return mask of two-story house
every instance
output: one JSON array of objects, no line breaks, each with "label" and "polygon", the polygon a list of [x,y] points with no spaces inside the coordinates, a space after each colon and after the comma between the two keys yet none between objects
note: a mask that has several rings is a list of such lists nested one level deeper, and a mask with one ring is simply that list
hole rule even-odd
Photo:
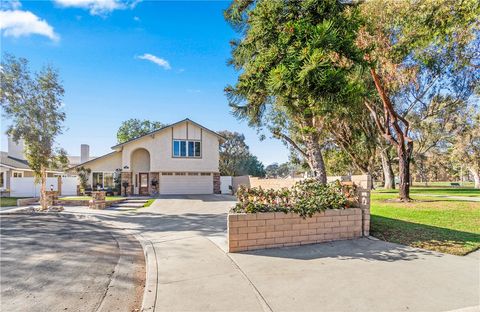
[{"label": "two-story house", "polygon": [[113,152],[96,158],[78,165],[91,169],[89,183],[93,189],[114,187],[116,176],[121,176],[122,192],[125,196],[124,185],[128,184],[125,195],[186,194],[205,194],[220,193],[219,156],[219,146],[222,136],[188,119],[185,119],[129,141],[113,146]]}]

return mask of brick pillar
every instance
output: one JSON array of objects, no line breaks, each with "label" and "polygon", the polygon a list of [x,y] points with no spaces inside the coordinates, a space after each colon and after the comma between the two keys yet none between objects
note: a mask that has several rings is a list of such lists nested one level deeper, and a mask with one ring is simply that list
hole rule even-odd
[{"label": "brick pillar", "polygon": [[363,232],[363,236],[369,236],[370,226],[370,190],[362,189],[361,188],[358,190],[359,198],[359,203],[360,207],[362,210],[362,216]]},{"label": "brick pillar", "polygon": [[213,190],[214,194],[221,194],[220,178],[220,174],[218,173],[214,173],[213,176]]},{"label": "brick pillar", "polygon": [[[154,196],[158,194],[159,192],[159,173],[157,172],[150,172],[150,182],[149,191],[150,195]],[[153,180],[154,181],[156,181],[156,185],[152,185]]]},{"label": "brick pillar", "polygon": [[104,191],[93,191],[92,194],[92,200],[89,201],[89,208],[92,209],[105,209],[106,207],[106,200],[105,202],[106,192]]},{"label": "brick pillar", "polygon": [[[132,183],[132,173],[130,172],[122,172],[121,175],[121,192],[122,196],[130,196],[132,193],[133,184]],[[125,191],[125,187],[122,185],[126,182],[127,182],[129,186],[126,189],[126,194]]]},{"label": "brick pillar", "polygon": [[46,206],[49,207],[54,206],[56,201],[58,198],[58,192],[56,191],[46,191]]}]

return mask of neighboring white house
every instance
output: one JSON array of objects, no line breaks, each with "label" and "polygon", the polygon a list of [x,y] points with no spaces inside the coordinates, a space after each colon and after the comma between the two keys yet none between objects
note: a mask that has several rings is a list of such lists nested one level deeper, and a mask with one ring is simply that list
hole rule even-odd
[{"label": "neighboring white house", "polygon": [[115,177],[120,174],[121,176],[122,193],[138,195],[173,194],[205,194],[220,193],[219,156],[219,146],[222,136],[188,119],[185,119],[142,136],[112,147],[113,152],[83,163],[77,166],[82,166],[91,170],[88,182],[92,188],[113,188]]}]

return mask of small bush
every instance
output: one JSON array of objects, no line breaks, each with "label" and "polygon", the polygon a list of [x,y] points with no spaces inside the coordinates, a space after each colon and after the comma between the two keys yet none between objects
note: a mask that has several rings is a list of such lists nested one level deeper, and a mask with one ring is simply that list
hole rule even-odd
[{"label": "small bush", "polygon": [[279,190],[275,190],[271,189],[265,190],[260,187],[256,188],[248,188],[241,185],[236,194],[239,202],[232,211],[240,213],[273,212],[296,213],[303,217],[311,216],[317,212],[323,211],[327,209],[335,209],[351,207],[356,200],[354,186],[343,185],[338,181],[327,184],[322,184],[318,181],[314,179],[309,179],[298,182],[291,188],[283,188]]}]

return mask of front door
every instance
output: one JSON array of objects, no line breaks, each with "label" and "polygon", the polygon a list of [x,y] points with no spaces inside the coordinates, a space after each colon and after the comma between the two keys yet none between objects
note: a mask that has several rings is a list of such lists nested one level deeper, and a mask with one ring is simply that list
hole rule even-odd
[{"label": "front door", "polygon": [[149,174],[147,173],[139,173],[139,195],[149,195],[148,189],[149,185]]}]

